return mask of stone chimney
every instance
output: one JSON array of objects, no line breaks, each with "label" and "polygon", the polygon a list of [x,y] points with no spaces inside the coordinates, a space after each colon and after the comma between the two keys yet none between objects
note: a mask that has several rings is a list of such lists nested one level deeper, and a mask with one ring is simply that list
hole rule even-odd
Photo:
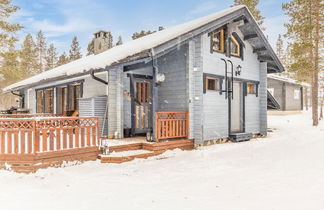
[{"label": "stone chimney", "polygon": [[94,33],[94,54],[98,54],[107,50],[111,48],[112,48],[112,37],[111,32],[102,30],[98,31],[99,32]]}]

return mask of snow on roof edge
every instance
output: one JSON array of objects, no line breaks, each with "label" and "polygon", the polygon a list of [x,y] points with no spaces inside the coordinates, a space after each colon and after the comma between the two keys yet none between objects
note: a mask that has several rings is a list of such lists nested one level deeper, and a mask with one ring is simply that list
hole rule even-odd
[{"label": "snow on roof edge", "polygon": [[171,27],[143,37],[135,40],[132,40],[123,44],[112,48],[99,54],[87,56],[47,71],[41,73],[3,88],[3,92],[8,92],[34,84],[38,82],[63,76],[69,76],[89,71],[91,69],[98,69],[107,67],[127,57],[155,47],[193,30],[238,10],[244,8],[248,9],[243,5],[238,5],[226,9],[188,22]]},{"label": "snow on roof edge", "polygon": [[299,85],[303,86],[310,87],[310,84],[305,82],[301,82],[297,80],[290,78],[277,75],[273,74],[268,74],[267,77],[272,79],[279,80],[285,82]]}]

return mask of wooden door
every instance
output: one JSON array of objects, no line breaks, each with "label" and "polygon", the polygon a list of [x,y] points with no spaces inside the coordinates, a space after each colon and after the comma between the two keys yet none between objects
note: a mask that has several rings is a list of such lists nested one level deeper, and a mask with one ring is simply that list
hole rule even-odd
[{"label": "wooden door", "polygon": [[133,126],[132,124],[134,134],[145,133],[149,131],[151,129],[152,125],[151,109],[152,105],[151,84],[151,80],[149,79],[134,79],[134,100],[133,104],[134,108],[133,109],[134,113],[132,113],[135,119],[133,121]]}]

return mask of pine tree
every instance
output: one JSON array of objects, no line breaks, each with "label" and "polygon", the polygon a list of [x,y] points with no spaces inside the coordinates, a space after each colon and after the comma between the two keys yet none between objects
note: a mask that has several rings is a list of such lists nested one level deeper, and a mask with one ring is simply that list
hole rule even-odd
[{"label": "pine tree", "polygon": [[261,28],[262,29],[264,30],[265,28],[263,26],[264,21],[264,17],[261,14],[260,10],[256,8],[259,3],[259,0],[234,0],[234,5],[246,5],[248,9],[249,9],[253,16],[254,17]]},{"label": "pine tree", "polygon": [[121,35],[120,37],[119,35],[118,40],[116,44],[116,46],[124,44],[123,43]]},{"label": "pine tree", "polygon": [[65,64],[68,63],[69,63],[69,59],[66,54],[65,52],[60,55],[56,64],[56,66],[60,66]]},{"label": "pine tree", "polygon": [[81,48],[78,41],[76,36],[74,36],[72,40],[71,49],[70,47],[69,56],[70,61],[73,61],[78,59],[82,57],[81,52],[80,53]]},{"label": "pine tree", "polygon": [[17,58],[19,54],[15,49],[15,44],[18,40],[15,35],[15,32],[19,31],[22,27],[21,25],[10,22],[7,20],[20,8],[13,5],[11,0],[0,0],[0,108],[11,106],[15,103],[15,97],[11,94],[3,94],[1,90],[4,87],[20,79],[21,73],[19,70],[19,64]]},{"label": "pine tree", "polygon": [[11,0],[0,0],[0,53],[3,53],[7,51],[10,47],[14,46],[15,42],[19,39],[16,38],[14,33],[18,31],[22,28],[22,26],[18,24],[8,23],[8,18],[13,14],[19,10],[19,7],[12,5],[12,4]]},{"label": "pine tree", "polygon": [[16,81],[20,79],[24,76],[24,74],[19,67],[20,67],[18,59],[19,53],[19,52],[12,47],[8,51],[2,54],[2,59],[1,71],[5,78],[5,80],[7,84],[13,82],[11,81]]},{"label": "pine tree", "polygon": [[287,29],[286,36],[293,41],[291,50],[290,51],[293,61],[293,62],[289,67],[289,71],[294,72],[300,79],[305,81],[310,80],[312,86],[311,90],[312,94],[312,117],[314,126],[318,125],[318,85],[320,66],[320,52],[323,48],[323,44],[319,45],[322,40],[323,30],[323,15],[324,5],[321,0],[292,0],[292,1],[283,5],[283,8],[290,19],[289,23],[285,25]]},{"label": "pine tree", "polygon": [[45,69],[46,59],[45,61],[47,47],[46,40],[45,36],[41,30],[37,33],[36,38],[36,51],[38,59],[37,60],[37,68],[36,66],[37,73],[41,73],[41,72],[45,71]]},{"label": "pine tree", "polygon": [[31,34],[27,34],[25,38],[21,47],[20,54],[19,52],[20,62],[20,68],[22,72],[24,72],[25,77],[31,76],[32,75],[36,73],[35,70],[37,62],[37,58],[36,49],[35,43]]},{"label": "pine tree", "polygon": [[58,59],[58,55],[56,51],[56,49],[53,43],[52,43],[47,50],[46,57],[45,56],[46,64],[46,70],[49,70],[55,68],[57,64]]},{"label": "pine tree", "polygon": [[92,55],[90,54],[94,54],[94,41],[92,38],[92,41],[88,44],[87,49],[87,56]]},{"label": "pine tree", "polygon": [[279,34],[278,37],[276,44],[276,52],[278,57],[281,61],[282,63],[284,59],[284,51],[283,40],[281,34]]}]

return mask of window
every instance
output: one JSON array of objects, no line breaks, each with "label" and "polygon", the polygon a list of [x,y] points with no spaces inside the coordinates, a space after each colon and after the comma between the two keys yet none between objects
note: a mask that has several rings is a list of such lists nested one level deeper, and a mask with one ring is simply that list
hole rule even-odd
[{"label": "window", "polygon": [[232,56],[238,56],[239,58],[240,54],[240,45],[238,41],[232,36],[231,35],[230,42],[230,52]]},{"label": "window", "polygon": [[54,105],[53,103],[54,89],[52,88],[47,88],[49,89],[37,90],[36,93],[37,97],[36,102],[37,100],[37,105],[36,110],[37,108],[37,113],[53,113],[53,109]]},{"label": "window", "polygon": [[145,81],[136,81],[136,98],[137,102],[142,103],[146,103],[150,102],[150,83]]},{"label": "window", "polygon": [[224,39],[225,41],[224,34],[224,29],[221,29],[211,33],[211,53],[215,52],[219,52],[223,53],[225,52],[225,48]]},{"label": "window", "polygon": [[44,91],[42,90],[37,90],[36,93],[36,102],[37,106],[36,104],[36,109],[37,113],[43,113],[44,103]]},{"label": "window", "polygon": [[57,88],[57,114],[61,114],[60,115],[64,114],[64,112],[68,110],[67,105],[67,86],[62,86]]},{"label": "window", "polygon": [[53,113],[53,106],[54,108],[53,100],[54,92],[53,88],[49,88],[44,91],[44,96],[45,100],[44,101],[45,105],[44,106],[44,113]]},{"label": "window", "polygon": [[256,92],[255,88],[255,84],[254,83],[248,82],[247,85],[247,93],[250,94],[255,94]]},{"label": "window", "polygon": [[218,89],[218,79],[214,78],[208,78],[207,76],[206,81],[206,90],[212,90],[217,91]]},{"label": "window", "polygon": [[63,114],[67,111],[74,111],[79,110],[79,102],[78,100],[81,96],[81,85],[80,83],[76,83],[76,84],[67,85],[58,87],[57,90],[57,114]]},{"label": "window", "polygon": [[79,99],[81,95],[79,94],[81,93],[80,88],[80,84],[73,84],[75,85],[70,85],[69,90],[70,94],[69,92],[69,106],[70,104],[69,110],[73,111],[78,110],[79,110],[79,106],[78,99]]},{"label": "window", "polygon": [[301,91],[297,89],[295,89],[294,92],[294,98],[295,100],[299,100],[300,99]]}]

